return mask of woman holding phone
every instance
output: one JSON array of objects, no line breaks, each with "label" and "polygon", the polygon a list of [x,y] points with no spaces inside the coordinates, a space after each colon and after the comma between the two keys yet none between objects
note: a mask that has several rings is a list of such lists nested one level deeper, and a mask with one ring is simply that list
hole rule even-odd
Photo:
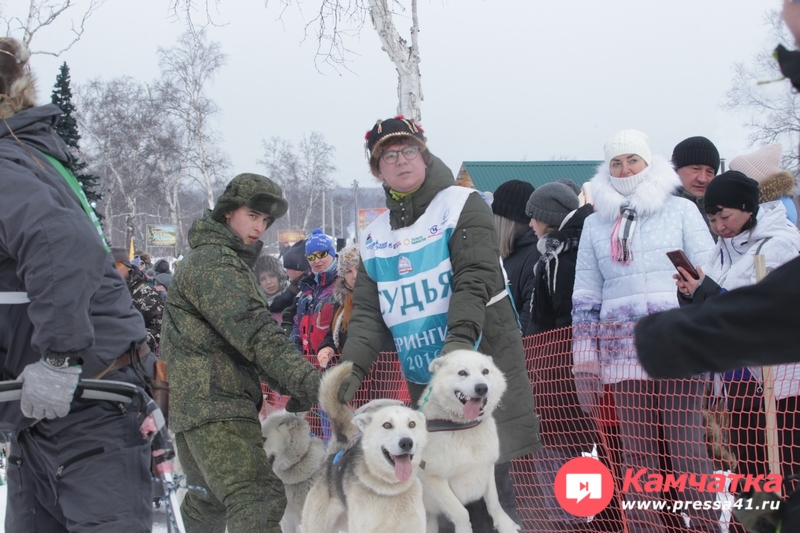
[{"label": "woman holding phone", "polygon": [[[681,305],[696,305],[723,292],[756,283],[755,255],[764,255],[767,273],[797,257],[800,250],[800,232],[788,218],[785,208],[779,199],[759,205],[759,183],[738,171],[728,171],[718,176],[709,184],[704,197],[706,211],[712,231],[719,237],[709,262],[696,268],[699,279],[695,279],[682,269],[674,276]],[[761,367],[751,367],[725,373],[722,377],[728,410],[731,414],[731,444],[738,461],[738,473],[757,475],[767,473],[764,430],[766,426],[761,397],[763,386]],[[785,364],[774,367],[774,388],[777,405],[780,448],[784,479],[800,468],[800,415],[797,411],[800,388],[800,364]]]},{"label": "woman holding phone", "polygon": [[[651,154],[648,136],[636,130],[623,130],[605,144],[605,162],[591,181],[595,212],[586,219],[579,243],[573,297],[573,372],[579,400],[584,411],[597,415],[599,399],[606,383],[613,391],[625,466],[635,472],[644,469],[651,473],[665,472],[672,474],[704,475],[712,473],[713,468],[706,449],[701,404],[705,382],[699,378],[684,380],[651,380],[638,361],[633,341],[633,323],[649,314],[677,307],[678,303],[671,277],[675,270],[665,252],[681,248],[693,263],[706,261],[714,244],[701,214],[691,202],[671,194],[682,183],[666,158]],[[646,501],[657,499],[660,494],[629,491],[624,495],[628,502],[641,502],[626,513],[630,533],[665,532],[666,526],[657,511],[647,508]],[[719,532],[718,516],[714,511],[689,509],[693,531]],[[696,488],[687,487],[682,495],[686,500],[702,499]]]}]

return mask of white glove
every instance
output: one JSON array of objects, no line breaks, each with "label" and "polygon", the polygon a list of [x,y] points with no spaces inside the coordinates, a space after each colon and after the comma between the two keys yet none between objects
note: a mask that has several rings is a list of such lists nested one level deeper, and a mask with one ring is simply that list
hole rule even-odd
[{"label": "white glove", "polygon": [[21,397],[21,410],[26,417],[38,419],[46,418],[51,419],[66,416],[69,412],[74,393],[78,383],[82,368],[78,366],[68,366],[56,367],[41,359],[39,362],[27,365],[18,379],[23,382]]},{"label": "white glove", "polygon": [[598,376],[594,374],[586,372],[577,372],[575,375],[575,384],[581,409],[587,414],[592,414],[592,410],[597,406],[599,400],[604,394],[602,379]]}]

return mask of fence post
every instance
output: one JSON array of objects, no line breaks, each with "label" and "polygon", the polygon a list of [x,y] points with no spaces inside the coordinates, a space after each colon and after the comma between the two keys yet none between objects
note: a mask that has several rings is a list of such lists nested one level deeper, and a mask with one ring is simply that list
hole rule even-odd
[{"label": "fence post", "polygon": [[[770,473],[780,475],[781,471],[778,434],[777,421],[777,411],[774,390],[774,366],[762,366],[761,369],[763,388],[763,394],[766,423],[766,435],[767,456],[769,465]],[[760,254],[754,256],[754,264],[757,283],[761,281],[766,277],[766,264],[764,255]]]}]

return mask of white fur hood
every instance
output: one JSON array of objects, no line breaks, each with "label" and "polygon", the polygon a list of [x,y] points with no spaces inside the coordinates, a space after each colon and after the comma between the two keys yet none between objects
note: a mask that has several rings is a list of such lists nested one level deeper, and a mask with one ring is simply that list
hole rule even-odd
[{"label": "white fur hood", "polygon": [[593,199],[595,212],[603,219],[615,221],[620,215],[620,209],[627,201],[639,217],[654,213],[661,209],[666,201],[681,184],[680,179],[671,165],[663,156],[653,155],[652,164],[643,171],[649,173],[631,195],[627,198],[621,194],[613,187],[608,166],[605,162],[598,167],[597,173],[591,180],[591,191]]}]

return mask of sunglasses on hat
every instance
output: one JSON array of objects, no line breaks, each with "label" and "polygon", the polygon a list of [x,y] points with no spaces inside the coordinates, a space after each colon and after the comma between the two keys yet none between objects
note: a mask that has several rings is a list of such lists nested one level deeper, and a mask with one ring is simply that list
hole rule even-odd
[{"label": "sunglasses on hat", "polygon": [[322,259],[328,256],[329,254],[330,253],[326,250],[325,250],[313,253],[306,256],[308,261],[312,262],[318,259]]}]

